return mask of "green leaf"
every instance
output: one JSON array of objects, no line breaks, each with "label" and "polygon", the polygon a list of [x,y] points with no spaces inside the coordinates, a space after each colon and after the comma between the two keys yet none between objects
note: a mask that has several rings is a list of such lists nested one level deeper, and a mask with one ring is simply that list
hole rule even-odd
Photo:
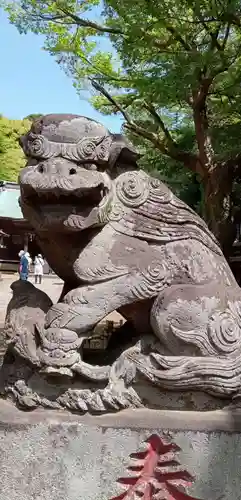
[{"label": "green leaf", "polygon": [[28,119],[20,120],[11,120],[1,116],[0,119],[0,180],[17,181],[20,169],[25,165],[26,161],[25,157],[19,145],[19,140],[20,136],[24,134],[31,127],[31,123]]}]

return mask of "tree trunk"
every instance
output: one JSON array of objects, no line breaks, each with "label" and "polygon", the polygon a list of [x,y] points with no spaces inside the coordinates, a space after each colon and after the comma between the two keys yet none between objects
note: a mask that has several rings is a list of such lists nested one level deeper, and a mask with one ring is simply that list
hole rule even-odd
[{"label": "tree trunk", "polygon": [[207,223],[209,228],[217,238],[221,246],[226,257],[230,254],[230,251],[236,235],[236,230],[235,225],[232,219],[232,203],[231,198],[233,181],[227,174],[228,170],[224,164],[221,165],[217,165],[210,169],[209,170],[202,180],[203,198],[202,208],[203,212],[203,217]]},{"label": "tree trunk", "polygon": [[235,226],[232,220],[232,204],[231,200],[233,181],[233,177],[230,173],[228,165],[223,162],[219,164],[215,159],[215,155],[212,144],[209,128],[206,99],[209,88],[212,82],[211,78],[200,78],[200,84],[199,89],[193,92],[192,99],[193,119],[194,123],[199,154],[199,160],[196,167],[196,172],[200,174],[203,194],[202,207],[202,215],[211,230],[219,242],[225,255],[228,256],[235,238]]}]

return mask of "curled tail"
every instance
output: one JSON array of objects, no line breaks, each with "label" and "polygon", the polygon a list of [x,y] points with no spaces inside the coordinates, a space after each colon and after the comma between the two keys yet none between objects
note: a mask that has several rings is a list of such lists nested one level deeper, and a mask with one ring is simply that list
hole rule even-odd
[{"label": "curled tail", "polygon": [[200,390],[219,397],[229,397],[238,393],[241,389],[241,309],[240,290],[231,290],[214,284],[210,287],[190,285],[173,287],[166,296],[158,297],[152,311],[152,327],[165,349],[159,350],[167,355],[152,352],[149,357],[150,365],[146,376],[156,385],[169,390]]}]

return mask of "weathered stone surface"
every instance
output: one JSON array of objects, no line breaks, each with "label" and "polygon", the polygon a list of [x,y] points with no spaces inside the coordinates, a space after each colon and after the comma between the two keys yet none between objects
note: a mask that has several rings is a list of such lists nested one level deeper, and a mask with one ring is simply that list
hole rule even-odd
[{"label": "weathered stone surface", "polygon": [[[207,500],[238,500],[240,496],[241,472],[240,466],[241,454],[241,412],[232,413],[223,411],[202,413],[134,410],[125,411],[115,415],[106,415],[102,417],[80,417],[61,412],[42,411],[38,410],[31,414],[18,411],[3,401],[0,406],[0,477],[1,483],[0,500],[18,500],[22,498],[26,500],[57,500],[109,500],[125,491],[126,487],[116,482],[118,478],[137,475],[135,471],[127,473],[127,469],[130,464],[130,455],[146,449],[145,441],[154,434],[168,443],[173,443],[179,447],[174,456],[180,465],[180,469],[193,476],[193,484],[186,489],[187,498]],[[147,484],[152,484],[153,477],[150,468],[146,478]],[[172,496],[178,500],[186,497]]]},{"label": "weathered stone surface", "polygon": [[[35,229],[43,252],[51,266],[65,283],[59,302],[46,309],[46,301],[36,299],[39,320],[34,321],[33,292],[29,288],[29,300],[25,291],[24,308],[18,300],[12,306],[15,312],[9,316],[14,340],[11,344],[12,352],[32,364],[25,369],[22,361],[21,376],[8,378],[5,364],[4,393],[13,395],[19,405],[33,408],[39,405],[56,408],[66,408],[81,412],[99,412],[114,411],[129,407],[151,407],[158,405],[172,408],[205,409],[221,407],[240,394],[241,374],[241,293],[216,240],[202,220],[161,182],[137,168],[138,155],[124,137],[112,134],[101,125],[87,118],[70,115],[47,115],[33,123],[31,130],[20,142],[29,160],[20,177],[21,205],[24,215]],[[94,335],[94,326],[112,310],[118,310],[130,323],[130,335],[114,349],[110,347],[105,365],[100,358],[98,365],[85,362],[83,348],[85,340]],[[28,324],[28,307],[32,319]],[[21,285],[17,285],[22,298]]]}]

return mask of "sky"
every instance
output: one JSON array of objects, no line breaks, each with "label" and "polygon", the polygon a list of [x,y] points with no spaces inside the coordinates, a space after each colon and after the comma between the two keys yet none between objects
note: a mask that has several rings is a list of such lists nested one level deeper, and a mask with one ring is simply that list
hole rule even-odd
[{"label": "sky", "polygon": [[0,114],[12,119],[21,119],[30,114],[37,113],[45,114],[52,113],[70,113],[84,115],[102,122],[106,126],[113,132],[120,132],[121,120],[119,117],[110,117],[104,116],[97,112],[88,102],[86,98],[80,98],[72,85],[71,79],[67,77],[62,69],[49,54],[42,50],[43,40],[41,36],[32,34],[20,35],[15,27],[9,23],[6,14],[0,10],[0,57],[1,65],[0,88]]}]

